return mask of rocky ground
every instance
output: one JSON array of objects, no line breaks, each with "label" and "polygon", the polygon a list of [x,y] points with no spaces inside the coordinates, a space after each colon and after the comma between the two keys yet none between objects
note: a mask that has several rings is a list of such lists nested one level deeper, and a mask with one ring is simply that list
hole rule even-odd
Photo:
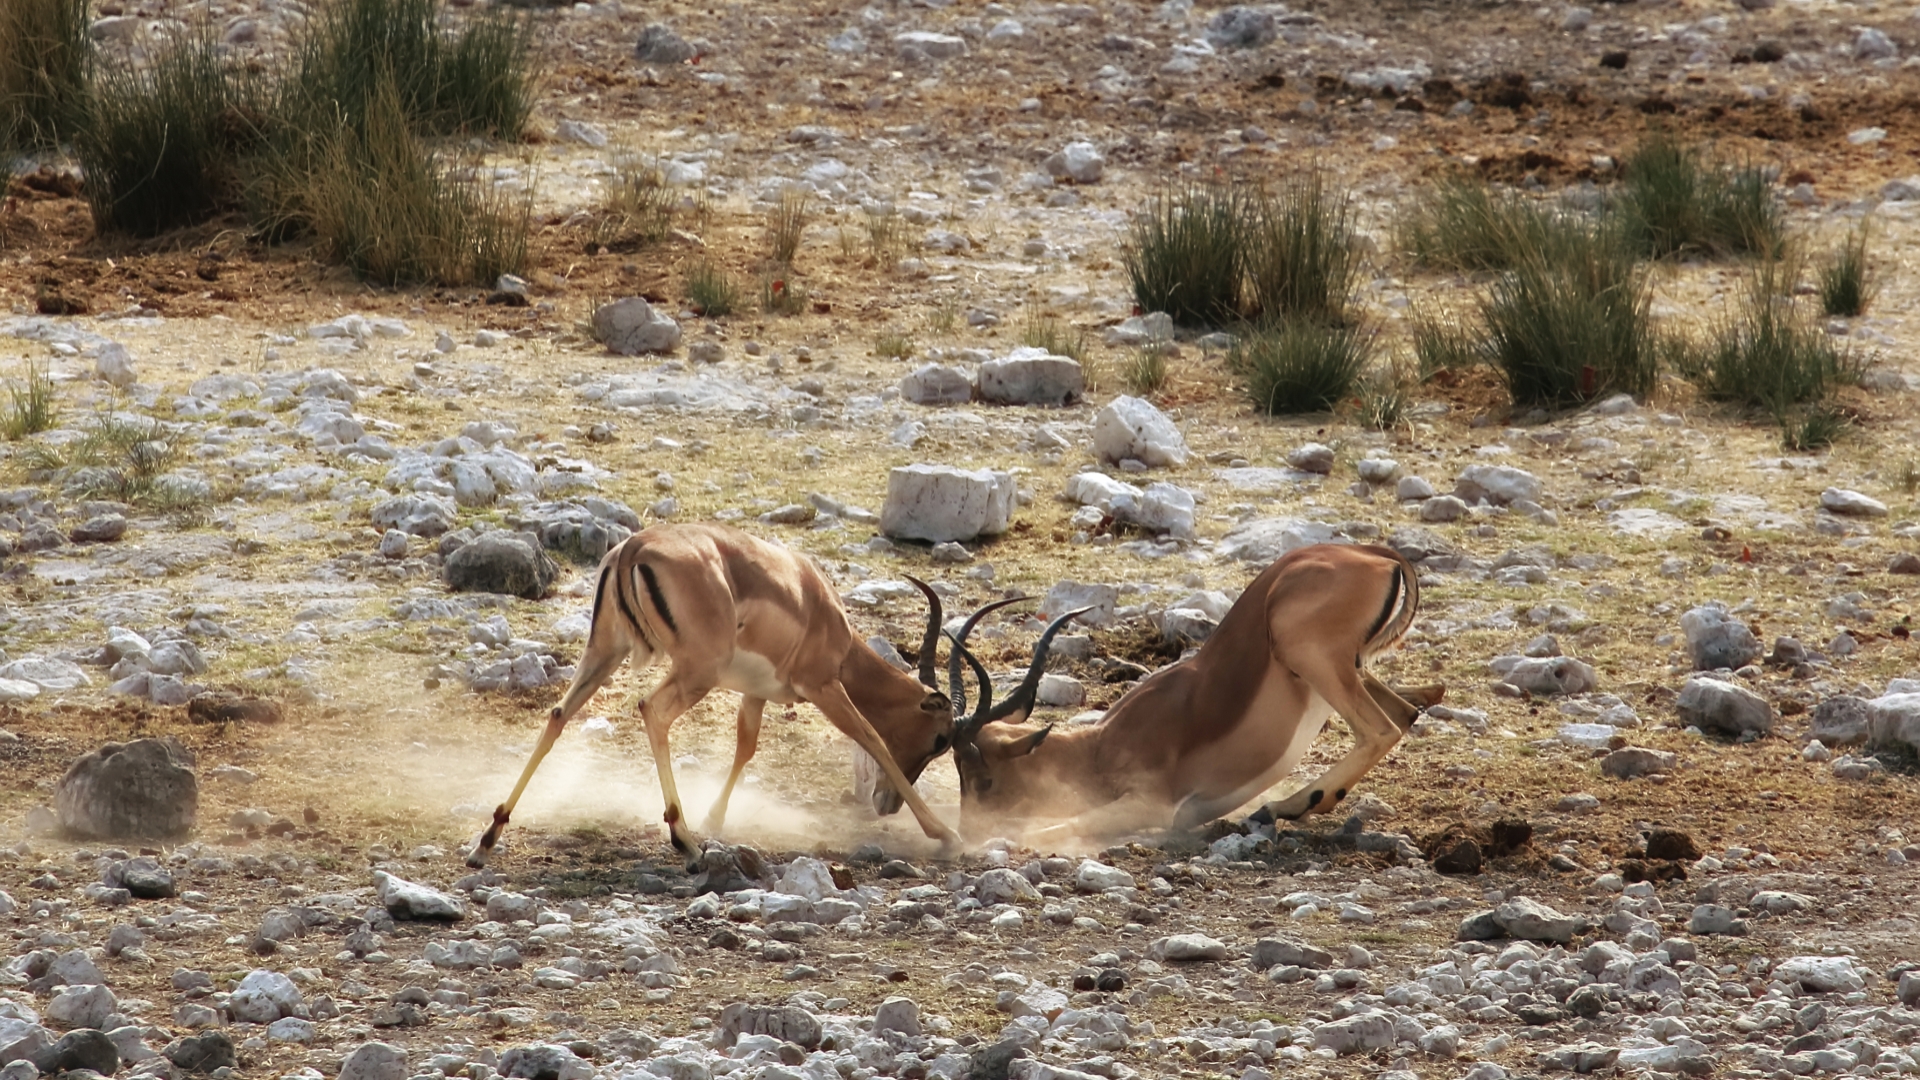
[{"label": "rocky ground", "polygon": [[[50,371],[62,417],[56,430],[0,446],[0,849],[0,1078],[42,1071],[524,1080],[1209,1075],[1495,1076],[1614,1069],[1751,1076],[1920,1073],[1920,932],[1914,917],[1918,677],[1909,631],[1920,545],[1913,209],[1920,204],[1912,6],[1874,3],[1306,4],[1236,15],[1217,5],[932,3],[583,6],[540,14],[546,77],[532,144],[491,151],[492,179],[535,196],[535,258],[521,298],[468,290],[377,292],[227,225],[145,246],[94,238],[65,161],[28,162],[0,220],[0,376]],[[663,843],[652,765],[630,709],[650,677],[620,676],[545,763],[489,871],[468,872],[459,855],[511,783],[582,645],[596,553],[652,520],[728,520],[816,555],[864,633],[911,644],[925,613],[904,574],[932,579],[955,611],[1009,594],[1102,609],[1056,662],[1050,716],[1086,720],[1204,633],[1261,565],[1303,539],[1383,539],[1419,562],[1425,602],[1415,635],[1381,670],[1400,682],[1446,681],[1450,695],[1364,784],[1347,821],[1043,844],[999,838],[944,860],[908,821],[872,819],[851,797],[845,743],[811,708],[775,711],[719,849],[690,877]],[[1185,340],[1151,404],[1114,403],[1138,337],[1117,247],[1147,194],[1187,176],[1283,177],[1319,165],[1351,184],[1372,255],[1359,303],[1401,353],[1410,311],[1465,308],[1485,283],[1417,270],[1394,247],[1391,216],[1428,177],[1462,165],[1547,197],[1589,201],[1651,121],[1777,168],[1793,228],[1817,251],[1869,215],[1883,288],[1867,316],[1831,324],[1869,364],[1847,438],[1823,454],[1784,454],[1772,426],[1702,404],[1684,383],[1569,415],[1517,415],[1484,371],[1424,383],[1407,422],[1380,434],[1342,414],[1272,422],[1249,411],[1212,346]],[[54,792],[72,762],[106,743],[172,737],[156,767],[194,773],[199,809],[190,836],[151,846],[65,838]],[[1011,528],[997,539],[938,545],[879,537],[891,467],[984,468]],[[804,188],[813,217],[784,287],[807,297],[797,312],[704,320],[683,309],[685,270],[706,257],[759,292],[770,208]],[[973,400],[984,369],[1011,356],[1034,312],[1086,334],[1085,396],[1060,407]],[[238,53],[272,63],[299,14],[294,4],[103,5],[100,36],[130,53],[204,13]],[[601,243],[595,215],[605,183],[636,157],[658,164],[681,192],[675,235],[635,251]],[[717,694],[676,726],[677,766],[697,822],[732,752],[731,701]],[[1662,266],[1654,312],[1667,324],[1710,325],[1740,293],[1739,266]],[[668,356],[612,356],[588,332],[595,307],[636,294],[677,324]],[[536,600],[458,589],[483,549],[522,559]],[[1039,625],[1025,612],[981,633],[995,671],[1020,665]],[[953,773],[943,760],[921,781],[938,813],[958,818]],[[871,221],[898,221],[899,260],[874,255]],[[261,703],[241,715],[210,708],[208,692]],[[1339,755],[1337,730],[1302,768]]]}]

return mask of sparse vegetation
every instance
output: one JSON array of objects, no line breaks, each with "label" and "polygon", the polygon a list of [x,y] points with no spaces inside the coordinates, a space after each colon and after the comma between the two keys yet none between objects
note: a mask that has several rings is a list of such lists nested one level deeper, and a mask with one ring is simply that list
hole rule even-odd
[{"label": "sparse vegetation", "polygon": [[1864,313],[1876,292],[1876,285],[1867,257],[1867,225],[1864,221],[1851,231],[1828,263],[1820,269],[1818,286],[1823,310],[1827,315],[1853,317]]},{"label": "sparse vegetation", "polygon": [[1825,445],[1844,428],[1844,419],[1828,407],[1830,396],[1841,385],[1858,380],[1859,364],[1799,310],[1793,298],[1782,294],[1782,277],[1790,272],[1778,262],[1758,266],[1748,281],[1746,299],[1738,316],[1719,327],[1708,341],[1677,352],[1675,367],[1709,397],[1765,411],[1780,424],[1787,444]]},{"label": "sparse vegetation", "polygon": [[298,186],[307,224],[323,251],[362,278],[384,285],[423,284],[486,285],[503,273],[518,273],[525,261],[530,197],[515,201],[470,172],[457,171],[438,160],[407,127],[397,86],[369,103],[359,126],[342,119],[319,139],[320,154]]},{"label": "sparse vegetation", "polygon": [[1785,222],[1765,173],[1756,166],[1724,166],[1696,147],[1685,145],[1669,132],[1655,131],[1625,160],[1623,186],[1610,209],[1620,222],[1625,240],[1638,255],[1655,259],[1687,254],[1716,256],[1750,255],[1773,259],[1785,252]]},{"label": "sparse vegetation", "polygon": [[608,251],[629,252],[660,242],[669,234],[673,221],[675,194],[666,182],[664,173],[655,165],[637,156],[628,156],[617,163],[615,177],[611,180],[595,226],[595,243]]},{"label": "sparse vegetation", "polygon": [[901,257],[905,244],[905,233],[904,224],[898,213],[889,207],[869,207],[864,211],[865,217],[864,225],[869,253],[876,266],[882,269],[891,269]]},{"label": "sparse vegetation", "polygon": [[1496,283],[1480,304],[1485,337],[1478,347],[1503,374],[1515,404],[1565,407],[1622,391],[1643,399],[1654,388],[1658,351],[1648,312],[1649,296],[1645,273],[1609,226],[1592,225],[1542,257],[1525,260]]},{"label": "sparse vegetation", "polygon": [[765,313],[791,316],[806,311],[808,304],[807,293],[803,286],[786,276],[766,275],[761,280],[760,308]]},{"label": "sparse vegetation", "polygon": [[771,261],[782,267],[791,267],[797,257],[811,213],[808,195],[802,190],[791,188],[783,191],[768,216],[768,229]]},{"label": "sparse vegetation", "polygon": [[1058,318],[1044,312],[1037,303],[1028,303],[1021,333],[1022,344],[1029,347],[1045,349],[1049,354],[1067,357],[1084,364],[1089,350],[1086,332],[1078,328],[1069,329]]},{"label": "sparse vegetation", "polygon": [[1457,173],[1442,179],[1422,193],[1398,220],[1399,244],[1423,265],[1467,271],[1504,271],[1547,247],[1558,224],[1556,211],[1514,193],[1497,193],[1477,177]]},{"label": "sparse vegetation", "polygon": [[1423,380],[1444,369],[1458,369],[1484,362],[1486,357],[1478,348],[1471,329],[1455,318],[1417,313],[1410,324],[1418,376]]},{"label": "sparse vegetation", "polygon": [[96,417],[78,437],[60,445],[36,443],[24,447],[17,458],[29,471],[43,474],[80,498],[110,498],[165,512],[188,512],[208,498],[192,484],[175,482],[165,474],[177,464],[181,451],[177,438],[157,421],[109,413]]},{"label": "sparse vegetation", "polygon": [[733,314],[739,307],[739,288],[725,269],[707,258],[701,258],[686,274],[686,293],[691,308],[707,318],[721,318]]},{"label": "sparse vegetation", "polygon": [[1403,424],[1415,399],[1414,384],[1398,364],[1388,364],[1369,371],[1359,380],[1355,405],[1358,423],[1371,430],[1389,431]]},{"label": "sparse vegetation", "polygon": [[0,148],[49,148],[74,135],[82,125],[93,53],[87,31],[89,19],[87,0],[7,0],[0,4]]},{"label": "sparse vegetation", "polygon": [[95,81],[84,124],[75,138],[75,150],[86,176],[85,190],[97,230],[147,236],[198,223],[242,204],[246,165],[260,140],[262,120],[254,83],[222,61],[215,41],[207,32],[187,33],[164,44],[149,66],[103,65]]},{"label": "sparse vegetation", "polygon": [[1169,376],[1167,357],[1169,351],[1163,343],[1151,342],[1129,350],[1120,365],[1120,378],[1129,393],[1135,396],[1145,397],[1153,395],[1163,388]]},{"label": "sparse vegetation", "polygon": [[950,335],[957,329],[962,305],[957,297],[948,296],[942,298],[927,316],[927,327],[930,332],[937,335]]},{"label": "sparse vegetation", "polygon": [[1852,424],[1848,415],[1828,402],[1818,402],[1800,410],[1784,410],[1776,415],[1776,422],[1781,426],[1783,446],[1790,451],[1807,452],[1827,448],[1844,436]]},{"label": "sparse vegetation", "polygon": [[17,441],[30,435],[51,429],[57,424],[58,410],[54,387],[50,377],[37,366],[29,363],[24,383],[8,385],[9,402],[4,412],[0,412],[0,435],[11,441]]},{"label": "sparse vegetation", "polygon": [[1177,191],[1165,191],[1153,196],[1133,221],[1123,257],[1135,303],[1144,312],[1165,312],[1181,327],[1217,327],[1239,317],[1248,253],[1250,213],[1246,194],[1226,184],[1194,184]]},{"label": "sparse vegetation", "polygon": [[1287,181],[1277,195],[1256,200],[1249,220],[1255,225],[1244,255],[1248,284],[1248,303],[1258,319],[1310,319],[1331,324],[1343,322],[1360,264],[1349,195],[1317,171]]},{"label": "sparse vegetation", "polygon": [[1254,407],[1274,416],[1330,410],[1349,396],[1373,354],[1374,340],[1371,330],[1357,324],[1334,326],[1303,319],[1263,328],[1240,337],[1228,353],[1227,365],[1244,383]]},{"label": "sparse vegetation", "polygon": [[904,359],[912,357],[918,348],[908,334],[894,330],[888,330],[875,337],[872,354],[883,359]]}]

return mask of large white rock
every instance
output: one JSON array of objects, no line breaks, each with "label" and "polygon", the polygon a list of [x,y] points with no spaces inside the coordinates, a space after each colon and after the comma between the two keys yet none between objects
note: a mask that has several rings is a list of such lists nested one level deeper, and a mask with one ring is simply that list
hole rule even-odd
[{"label": "large white rock", "polygon": [[1508,466],[1477,464],[1465,468],[1457,479],[1454,494],[1469,504],[1482,502],[1503,506],[1523,498],[1538,503],[1543,493],[1543,485],[1539,479],[1521,469]]},{"label": "large white rock", "polygon": [[1869,730],[1868,739],[1871,745],[1902,748],[1920,753],[1920,692],[1890,693],[1867,701]]},{"label": "large white rock", "polygon": [[257,968],[243,978],[229,1000],[227,1010],[235,1019],[250,1023],[269,1024],[283,1017],[294,1015],[303,1002],[301,994],[294,983],[285,974]]},{"label": "large white rock", "polygon": [[1746,623],[1734,617],[1722,601],[1712,601],[1684,612],[1680,620],[1696,670],[1737,669],[1758,660],[1764,649]]},{"label": "large white rock", "polygon": [[1086,858],[1077,868],[1075,878],[1075,888],[1084,892],[1101,892],[1113,888],[1135,888],[1136,882],[1132,875],[1127,871]]},{"label": "large white rock", "polygon": [[1103,177],[1105,158],[1091,142],[1080,141],[1069,144],[1043,160],[1042,167],[1052,178],[1069,180],[1074,183],[1083,184],[1095,183]]},{"label": "large white rock", "polygon": [[1232,528],[1214,549],[1220,557],[1262,564],[1271,563],[1294,549],[1321,543],[1345,542],[1331,527],[1323,522],[1292,518],[1264,518],[1246,522]]},{"label": "large white rock", "polygon": [[1117,617],[1118,589],[1113,585],[1090,584],[1071,581],[1061,581],[1052,586],[1042,600],[1041,615],[1050,620],[1070,611],[1086,608],[1091,609],[1079,617],[1078,622],[1092,628],[1101,628],[1112,624]]},{"label": "large white rock", "polygon": [[1104,511],[1110,511],[1115,499],[1124,496],[1137,499],[1144,493],[1136,486],[1095,471],[1084,471],[1069,477],[1064,489],[1065,497],[1082,506],[1094,506]]},{"label": "large white rock", "polygon": [[41,694],[41,686],[28,680],[0,677],[0,705],[29,700]]},{"label": "large white rock", "polygon": [[1156,533],[1166,533],[1178,538],[1193,537],[1196,500],[1192,493],[1176,485],[1156,481],[1138,495],[1120,494],[1112,500],[1108,510],[1116,520]]},{"label": "large white rock", "polygon": [[917,464],[891,469],[887,496],[881,512],[881,532],[888,537],[936,542],[963,541],[1004,533],[1011,525],[1017,489],[1010,474],[989,469],[969,470],[932,464]]},{"label": "large white rock", "polygon": [[1864,978],[1849,957],[1800,956],[1784,960],[1772,970],[1774,980],[1790,984],[1797,983],[1807,990],[1818,993],[1859,991],[1865,987]]},{"label": "large white rock", "polygon": [[1885,517],[1889,512],[1888,507],[1883,503],[1859,492],[1830,486],[1822,491],[1820,498],[1821,507],[1832,513],[1840,515],[1871,517]]},{"label": "large white rock", "polygon": [[1096,451],[1101,460],[1112,463],[1132,458],[1152,467],[1183,466],[1189,453],[1183,437],[1170,418],[1149,402],[1130,396],[1119,396],[1096,414],[1093,435]]},{"label": "large white rock", "polygon": [[136,380],[135,362],[128,349],[118,342],[108,342],[98,347],[95,354],[97,376],[117,388],[124,388],[133,384]]},{"label": "large white rock", "polygon": [[622,355],[669,352],[680,343],[681,329],[675,320],[653,308],[644,298],[628,297],[602,306],[593,312],[592,323],[596,335],[612,352]]},{"label": "large white rock", "polygon": [[1775,721],[1775,713],[1766,699],[1741,685],[1707,675],[1694,675],[1683,688],[1676,701],[1677,711],[1682,722],[1731,735],[1763,735],[1770,731]]},{"label": "large white rock", "polygon": [[101,1028],[107,1018],[117,1010],[117,1000],[111,990],[104,985],[88,984],[63,987],[49,1003],[46,1012],[47,1019],[70,1028]]},{"label": "large white rock", "polygon": [[984,362],[978,367],[977,382],[981,400],[997,404],[1063,406],[1079,400],[1086,387],[1080,363],[1070,358],[1051,354],[1043,348],[1022,347],[1014,350],[1005,357]]},{"label": "large white rock", "polygon": [[967,51],[966,41],[962,37],[926,31],[909,31],[896,34],[893,41],[902,52],[912,48],[934,59],[948,59],[964,55]]},{"label": "large white rock", "polygon": [[34,684],[44,690],[67,691],[90,685],[92,680],[83,669],[72,662],[56,658],[26,657],[0,667],[0,678],[23,681]]},{"label": "large white rock", "polygon": [[930,406],[967,403],[971,400],[973,392],[972,380],[964,370],[946,365],[930,363],[922,366],[902,378],[899,387],[901,395],[904,399],[915,404]]}]

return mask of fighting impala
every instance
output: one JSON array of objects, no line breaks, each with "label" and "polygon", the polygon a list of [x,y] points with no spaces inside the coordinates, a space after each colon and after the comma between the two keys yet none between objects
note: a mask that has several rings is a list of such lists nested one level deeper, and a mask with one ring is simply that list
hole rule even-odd
[{"label": "fighting impala", "polygon": [[639,671],[665,653],[671,670],[638,707],[660,780],[671,842],[686,855],[698,854],[699,838],[685,824],[672,769],[668,735],[674,720],[717,688],[740,693],[735,761],[704,828],[711,833],[722,829],[731,792],[756,748],[765,703],[810,702],[878,764],[886,779],[874,789],[874,809],[884,816],[908,805],[925,834],[952,845],[959,837],[935,817],[912,786],[929,761],[948,750],[953,730],[953,707],[937,687],[935,657],[942,617],[940,601],[930,587],[914,579],[931,606],[916,677],[897,670],[853,634],[835,593],[806,557],[726,526],[659,525],[633,535],[602,559],[588,639],[575,676],[549,720],[518,782],[468,856],[469,866],[482,866],[538,766],[569,721],[630,655]]},{"label": "fighting impala", "polygon": [[1032,691],[1054,634],[1081,611],[1060,616],[1043,633],[1020,691],[997,707],[986,672],[964,643],[972,620],[956,635],[949,677],[956,716],[965,711],[961,658],[971,666],[982,693],[974,714],[955,725],[954,748],[961,781],[963,822],[972,832],[978,818],[1067,818],[1062,831],[1098,837],[1148,827],[1191,828],[1239,807],[1291,773],[1334,712],[1353,729],[1355,746],[1319,779],[1265,809],[1276,819],[1331,812],[1367,771],[1388,753],[1425,707],[1439,702],[1443,687],[1394,692],[1364,669],[1369,659],[1398,645],[1411,626],[1419,601],[1417,574],[1402,555],[1382,546],[1320,545],[1294,550],[1267,568],[1248,587],[1195,656],[1148,676],[1093,724],[1062,730],[1011,726],[1027,719],[1033,705]]}]

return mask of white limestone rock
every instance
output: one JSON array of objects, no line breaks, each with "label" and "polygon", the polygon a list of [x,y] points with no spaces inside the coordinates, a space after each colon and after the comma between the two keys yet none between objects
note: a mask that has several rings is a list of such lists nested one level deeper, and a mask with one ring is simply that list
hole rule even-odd
[{"label": "white limestone rock", "polygon": [[881,533],[891,538],[945,542],[960,542],[1003,533],[1011,526],[1017,493],[1011,474],[987,469],[969,470],[942,465],[916,464],[892,469],[880,520]]}]

